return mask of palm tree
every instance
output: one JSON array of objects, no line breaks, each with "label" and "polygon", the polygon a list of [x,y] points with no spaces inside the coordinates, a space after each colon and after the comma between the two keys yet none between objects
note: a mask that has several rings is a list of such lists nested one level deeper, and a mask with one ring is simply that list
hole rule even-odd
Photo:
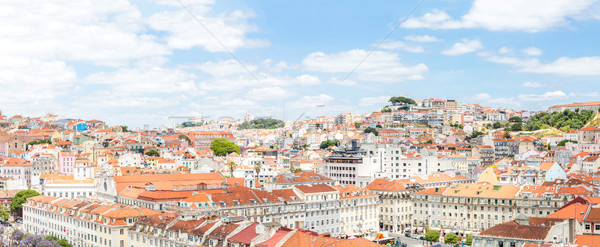
[{"label": "palm tree", "polygon": [[255,178],[257,182],[259,178],[259,174],[262,167],[262,164],[259,162],[258,162],[254,164]]},{"label": "palm tree", "polygon": [[228,166],[230,173],[230,177],[233,178],[233,173],[237,166],[238,165],[234,162],[232,160],[228,165]]}]

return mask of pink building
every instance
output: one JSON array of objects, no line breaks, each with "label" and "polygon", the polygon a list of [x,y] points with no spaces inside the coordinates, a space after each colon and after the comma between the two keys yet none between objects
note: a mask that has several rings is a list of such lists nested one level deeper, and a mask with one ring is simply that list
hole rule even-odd
[{"label": "pink building", "polygon": [[60,152],[59,155],[58,161],[58,165],[59,173],[66,175],[73,175],[74,168],[76,159],[75,154],[70,152]]}]

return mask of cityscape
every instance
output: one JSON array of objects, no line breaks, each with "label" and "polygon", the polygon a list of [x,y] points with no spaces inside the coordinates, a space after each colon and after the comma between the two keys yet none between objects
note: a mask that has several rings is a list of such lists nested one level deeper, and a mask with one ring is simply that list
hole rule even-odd
[{"label": "cityscape", "polygon": [[37,247],[193,247],[363,247],[374,246],[417,247],[600,247],[600,98],[599,1],[536,0],[402,1],[351,2],[346,1],[164,0],[139,1],[121,0],[89,1],[33,0],[9,2],[0,6],[0,45],[0,137],[0,246]]}]

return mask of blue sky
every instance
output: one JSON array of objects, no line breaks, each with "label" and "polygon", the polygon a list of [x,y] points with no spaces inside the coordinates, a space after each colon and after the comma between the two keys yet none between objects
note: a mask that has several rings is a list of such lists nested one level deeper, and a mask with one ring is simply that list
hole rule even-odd
[{"label": "blue sky", "polygon": [[[303,113],[308,116],[337,114],[341,112],[372,112],[382,107],[390,96],[404,95],[420,99],[433,97],[497,107],[504,106],[516,109],[542,110],[553,104],[599,100],[600,96],[600,49],[596,48],[600,40],[600,2],[595,0],[517,1],[476,0],[472,1],[425,1],[404,23],[399,22],[417,5],[419,1],[241,1],[183,0],[186,5],[253,73],[248,73],[174,0],[139,0],[76,1],[33,0],[13,2],[0,7],[0,27],[3,31],[0,40],[0,109],[7,114],[41,115],[51,112],[64,116],[106,120],[110,124],[144,125],[157,126],[166,122],[169,115],[209,116],[212,120],[224,116],[240,117],[247,112],[260,116],[282,117],[285,108],[285,119],[293,120]],[[399,23],[399,27],[346,81],[341,80]],[[323,108],[315,109],[317,104],[326,104]]]}]

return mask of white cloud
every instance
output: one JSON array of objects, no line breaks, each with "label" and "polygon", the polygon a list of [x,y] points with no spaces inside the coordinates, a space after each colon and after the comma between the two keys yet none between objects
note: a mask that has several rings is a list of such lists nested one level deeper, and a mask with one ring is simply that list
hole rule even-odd
[{"label": "white cloud", "polygon": [[441,40],[434,36],[426,35],[408,35],[410,36],[406,36],[403,38],[410,41],[419,42],[436,42],[441,41]]},{"label": "white cloud", "polygon": [[543,64],[539,63],[535,66],[522,67],[518,71],[526,72],[544,74],[571,75],[579,76],[583,76],[600,75],[600,57],[583,57],[577,58],[561,57],[555,61],[547,64]]},{"label": "white cloud", "polygon": [[218,41],[199,23],[185,10],[181,8],[175,11],[166,11],[155,14],[148,18],[148,22],[151,28],[156,30],[168,32],[170,35],[166,38],[168,46],[175,49],[189,49],[195,47],[201,47],[210,52],[222,52],[226,51],[219,42],[220,40],[226,48],[232,51],[242,48],[252,48],[268,46],[269,41],[262,39],[247,38],[247,34],[259,30],[256,26],[247,23],[248,19],[252,18],[254,14],[250,12],[234,11],[230,13],[224,13],[217,15],[212,15],[212,9],[205,4],[213,4],[210,2],[202,1],[200,2],[191,2],[186,5],[198,18],[207,29],[219,39]]},{"label": "white cloud", "polygon": [[296,81],[301,85],[318,85],[322,83],[319,77],[311,75],[305,74],[301,75],[296,77]]},{"label": "white cloud", "polygon": [[[372,55],[365,60],[356,70],[354,75],[350,78],[362,81],[379,82],[396,82],[408,80],[419,80],[424,78],[423,74],[428,72],[428,67],[424,64],[419,64],[408,66],[401,63],[397,53],[379,51],[375,51]],[[322,52],[315,52],[310,54],[303,59],[302,64],[305,70],[318,72],[333,73],[341,73],[345,74],[349,72],[366,57],[368,51],[358,49],[343,52],[330,54],[326,54]]]},{"label": "white cloud", "polygon": [[280,87],[267,87],[263,88],[258,88],[252,89],[247,93],[247,97],[251,99],[258,100],[280,100],[294,95],[293,93],[286,90]]},{"label": "white cloud", "polygon": [[476,94],[469,99],[476,100],[487,100],[492,99],[492,96],[490,94],[486,93],[480,93]]},{"label": "white cloud", "polygon": [[[236,60],[231,59],[229,60],[215,62],[209,61],[199,65],[193,66],[201,71],[210,75],[219,77],[232,75],[239,74],[248,74],[249,72]],[[257,66],[249,64],[244,64],[249,71],[253,72],[257,70]]]},{"label": "white cloud", "polygon": [[517,99],[521,101],[548,101],[555,100],[568,99],[569,97],[564,92],[560,91],[553,91],[551,92],[547,92],[543,94],[540,95],[536,94],[522,94],[517,96]]},{"label": "white cloud", "polygon": [[140,24],[142,18],[137,8],[127,1],[117,0],[96,2],[92,1],[54,1],[34,0],[32,1],[12,1],[3,4],[0,19],[0,28],[3,32],[3,37],[0,41],[0,57],[11,56],[21,56],[44,60],[51,60],[55,59],[90,62],[96,65],[117,67],[127,65],[131,59],[139,59],[151,56],[157,56],[170,55],[170,50],[158,42],[155,36],[142,33],[143,28]]},{"label": "white cloud", "polygon": [[471,8],[467,14],[458,19],[454,19],[445,12],[435,9],[431,12],[426,14],[421,17],[411,17],[401,25],[406,28],[454,29],[463,28],[485,28],[494,31],[522,31],[535,32],[545,30],[557,26],[563,26],[568,24],[568,19],[577,17],[596,1],[594,0],[583,0],[579,1],[563,0],[555,0],[551,1],[541,0],[531,0],[527,1],[517,0],[506,0],[502,1],[488,0],[475,0]]},{"label": "white cloud", "polygon": [[380,106],[387,105],[390,98],[390,96],[379,96],[377,97],[366,97],[359,99],[359,105],[362,106]]},{"label": "white cloud", "polygon": [[546,84],[544,84],[536,82],[524,82],[521,86],[525,87],[534,88],[538,88],[546,86]]},{"label": "white cloud", "polygon": [[462,42],[455,43],[452,47],[442,51],[442,54],[450,56],[453,56],[460,55],[477,51],[483,49],[483,47],[480,41],[478,40],[473,40],[463,39]]},{"label": "white cloud", "polygon": [[90,75],[84,79],[84,83],[91,84],[104,84],[109,85],[111,90],[117,92],[125,92],[129,94],[160,93],[186,93],[191,94],[198,93],[198,89],[195,84],[194,79],[194,75],[180,70],[156,68],[150,69],[123,69],[112,72],[101,72]]},{"label": "white cloud", "polygon": [[559,58],[555,61],[544,64],[535,58],[528,59],[516,57],[490,56],[485,58],[485,60],[496,63],[511,65],[516,68],[518,72],[523,72],[543,74],[553,74],[567,76],[589,76],[600,75],[600,57],[581,57],[577,58],[563,57]]},{"label": "white cloud", "polygon": [[300,109],[307,109],[312,110],[318,105],[324,105],[326,106],[334,100],[335,99],[331,96],[326,94],[318,94],[320,95],[308,96],[304,96],[297,100],[292,102],[289,104],[289,108]]},{"label": "white cloud", "polygon": [[503,54],[509,54],[513,52],[513,49],[508,47],[501,47],[498,51],[498,53]]},{"label": "white cloud", "polygon": [[409,45],[403,42],[390,40],[383,43],[379,46],[379,48],[387,50],[403,50],[409,52],[415,53],[419,53],[424,51],[423,47],[422,47],[418,45]]},{"label": "white cloud", "polygon": [[596,92],[592,92],[578,93],[573,93],[573,92],[568,95],[571,97],[600,97],[600,93]]},{"label": "white cloud", "polygon": [[527,55],[534,56],[538,56],[542,54],[542,52],[539,48],[535,47],[529,47],[521,50],[522,53]]}]

